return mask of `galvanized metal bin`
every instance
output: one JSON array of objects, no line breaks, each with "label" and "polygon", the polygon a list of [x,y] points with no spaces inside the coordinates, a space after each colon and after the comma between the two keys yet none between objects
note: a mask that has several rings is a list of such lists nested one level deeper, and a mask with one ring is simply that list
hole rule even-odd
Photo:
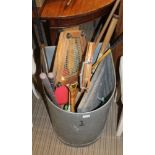
[{"label": "galvanized metal bin", "polygon": [[[109,54],[102,63],[100,63],[95,74],[100,74],[102,68],[103,69],[104,67],[104,72],[103,77],[99,79],[102,80],[102,85],[98,90],[97,86],[94,93],[90,90],[86,95],[87,101],[89,101],[91,106],[92,105],[96,105],[96,109],[89,112],[74,113],[65,111],[59,108],[52,103],[46,95],[47,104],[48,106],[49,114],[53,128],[59,139],[66,144],[68,144],[72,146],[77,146],[79,147],[88,145],[96,141],[100,136],[104,128],[106,120],[107,120],[108,113],[112,102],[114,102],[114,95],[116,87],[116,79],[113,61],[112,56],[113,55]],[[53,56],[52,52],[54,52],[54,47],[48,47],[46,51],[48,59],[49,64],[50,66],[51,60]],[[104,96],[106,100],[105,102],[99,105],[97,95]],[[95,85],[97,81],[97,77],[100,75],[95,75],[96,79],[92,79],[92,83],[91,84],[95,86]],[[99,46],[95,53],[97,54],[99,50],[100,46]]]}]

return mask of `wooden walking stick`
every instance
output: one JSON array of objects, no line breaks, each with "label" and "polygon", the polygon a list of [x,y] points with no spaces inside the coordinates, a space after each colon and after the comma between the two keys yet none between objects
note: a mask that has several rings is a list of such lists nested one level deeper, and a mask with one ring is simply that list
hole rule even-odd
[{"label": "wooden walking stick", "polygon": [[108,26],[113,16],[113,15],[115,12],[120,2],[120,0],[116,0],[116,1],[106,21],[106,22],[103,27],[100,33],[95,41],[95,42],[94,51],[98,45],[100,41]]}]

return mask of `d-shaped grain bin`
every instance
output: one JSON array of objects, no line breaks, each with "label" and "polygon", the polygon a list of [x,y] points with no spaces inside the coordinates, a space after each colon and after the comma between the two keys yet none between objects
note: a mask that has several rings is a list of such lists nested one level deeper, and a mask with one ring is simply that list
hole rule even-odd
[{"label": "d-shaped grain bin", "polygon": [[[79,106],[82,105],[85,107],[84,109],[80,108],[77,111],[79,112],[75,113],[69,112],[62,109],[53,104],[46,94],[45,94],[47,102],[49,115],[53,128],[59,139],[66,144],[68,144],[72,146],[77,146],[79,147],[88,145],[96,141],[100,136],[104,128],[106,122],[110,107],[112,102],[114,102],[114,95],[116,87],[116,79],[114,66],[111,52],[99,65],[91,81],[91,84],[88,93],[85,93],[82,98]],[[46,48],[46,52],[48,63],[49,67],[50,66],[55,48],[53,47],[48,47]],[[94,60],[94,62],[99,51],[100,45],[95,52]],[[86,105],[87,107],[84,106]]]}]

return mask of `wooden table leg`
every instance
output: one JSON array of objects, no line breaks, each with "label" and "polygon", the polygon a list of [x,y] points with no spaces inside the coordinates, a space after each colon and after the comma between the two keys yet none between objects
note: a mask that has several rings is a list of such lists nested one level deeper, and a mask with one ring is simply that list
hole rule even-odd
[{"label": "wooden table leg", "polygon": [[52,28],[50,26],[50,35],[51,45],[53,46],[57,45],[58,38],[59,30],[60,29]]},{"label": "wooden table leg", "polygon": [[[123,0],[120,1],[119,15],[120,17],[118,21],[114,35],[114,39],[118,37],[123,31]],[[114,62],[116,70],[116,72],[118,72],[118,68],[119,66],[118,65],[120,56],[124,55],[123,54],[123,43],[121,43],[114,49],[113,54]]]}]

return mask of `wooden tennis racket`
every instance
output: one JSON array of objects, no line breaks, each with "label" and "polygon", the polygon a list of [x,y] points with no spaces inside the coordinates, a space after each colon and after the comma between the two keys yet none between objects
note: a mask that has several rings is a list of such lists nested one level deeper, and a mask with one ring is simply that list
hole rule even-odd
[{"label": "wooden tennis racket", "polygon": [[73,29],[74,30],[66,30],[60,33],[60,35],[56,52],[56,56],[55,58],[53,72],[55,76],[55,85],[60,82],[61,84],[65,84],[68,85],[70,92],[70,100],[71,112],[75,112],[75,103],[77,92],[78,80],[84,54],[84,53],[86,46],[86,40],[85,35],[82,31]]}]

